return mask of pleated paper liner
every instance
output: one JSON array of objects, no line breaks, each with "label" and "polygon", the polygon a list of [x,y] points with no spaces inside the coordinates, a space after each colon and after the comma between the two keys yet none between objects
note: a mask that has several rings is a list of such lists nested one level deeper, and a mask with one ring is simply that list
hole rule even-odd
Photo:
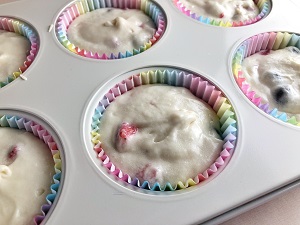
[{"label": "pleated paper liner", "polygon": [[36,215],[33,219],[35,224],[37,225],[41,224],[45,217],[49,211],[57,195],[61,180],[61,162],[60,151],[55,141],[48,131],[40,125],[34,121],[22,117],[7,115],[0,115],[0,127],[9,127],[13,129],[17,129],[24,130],[31,133],[35,136],[41,140],[47,145],[53,156],[55,173],[53,177],[53,183],[49,188],[49,193],[46,197],[47,204],[41,206],[41,215]]},{"label": "pleated paper liner", "polygon": [[[133,56],[143,52],[150,48],[152,46],[160,39],[164,32],[166,27],[166,20],[165,15],[160,7],[154,2],[150,0],[125,0],[121,1],[107,0],[81,0],[75,2],[66,8],[59,16],[56,22],[55,28],[57,37],[59,41],[65,48],[74,53],[81,56],[96,59],[108,60],[125,58]],[[67,30],[70,24],[79,16],[84,14],[102,8],[138,9],[142,11],[150,17],[153,21],[156,26],[156,31],[153,37],[147,42],[142,46],[137,49],[129,49],[125,52],[119,52],[118,54],[114,54],[109,52],[103,54],[89,51],[84,49],[81,49],[73,44],[68,40]]]},{"label": "pleated paper liner", "polygon": [[237,83],[241,90],[253,104],[263,111],[267,114],[282,121],[296,126],[300,126],[300,122],[293,115],[289,115],[285,112],[281,112],[276,108],[271,108],[268,103],[263,101],[256,93],[255,91],[251,90],[251,86],[248,84],[243,75],[242,68],[242,63],[245,58],[250,56],[260,51],[265,50],[275,50],[282,49],[289,46],[294,46],[300,49],[300,36],[297,34],[285,32],[266,32],[251,37],[241,43],[237,48],[233,56],[232,65],[232,72]]},{"label": "pleated paper liner", "polygon": [[173,2],[180,11],[186,15],[202,23],[216,26],[225,27],[236,27],[245,26],[256,23],[264,18],[268,15],[271,10],[271,0],[253,0],[256,5],[258,6],[259,10],[259,14],[255,17],[252,19],[237,22],[227,21],[221,19],[217,19],[206,17],[202,15],[198,15],[194,13],[190,10],[185,7],[183,3],[179,0],[173,0]]},{"label": "pleated paper liner", "polygon": [[8,17],[0,17],[0,30],[3,30],[16,33],[21,35],[27,38],[30,42],[30,50],[27,56],[27,58],[23,65],[20,65],[19,69],[20,70],[8,75],[7,80],[3,82],[0,82],[0,88],[5,86],[10,83],[16,79],[23,73],[24,73],[34,60],[38,52],[39,46],[39,37],[35,29],[30,25],[20,20]]},{"label": "pleated paper liner", "polygon": [[[165,70],[150,70],[132,76],[115,85],[99,102],[98,106],[95,110],[93,115],[91,127],[92,141],[94,144],[94,150],[96,151],[98,158],[102,161],[102,165],[108,169],[110,173],[127,183],[137,187],[154,191],[171,191],[183,189],[196,185],[206,180],[212,175],[220,171],[226,166],[234,151],[236,139],[237,127],[235,113],[231,104],[221,91],[208,81],[201,77],[187,72],[167,69]],[[170,183],[162,184],[156,183],[152,185],[147,181],[141,183],[138,178],[131,177],[127,174],[122,172],[121,168],[117,168],[109,158],[101,147],[101,139],[99,133],[99,127],[101,122],[101,118],[106,109],[115,98],[140,85],[157,84],[156,83],[187,88],[197,97],[209,104],[216,113],[219,119],[220,119],[222,138],[224,142],[223,148],[218,157],[213,164],[202,173],[195,176],[184,181],[180,181],[174,187]]]}]

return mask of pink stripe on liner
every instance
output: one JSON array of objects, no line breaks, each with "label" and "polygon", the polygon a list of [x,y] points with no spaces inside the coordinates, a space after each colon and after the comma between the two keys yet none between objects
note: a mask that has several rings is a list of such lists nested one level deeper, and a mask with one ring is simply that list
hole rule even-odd
[{"label": "pink stripe on liner", "polygon": [[7,25],[10,32],[18,32],[16,31],[15,31],[14,27],[12,22],[14,22],[10,19],[7,20]]},{"label": "pink stripe on liner", "polygon": [[199,82],[200,84],[201,78],[199,77],[193,77],[191,81],[190,91],[195,95],[196,95],[197,90],[198,86]]},{"label": "pink stripe on liner", "polygon": [[259,52],[262,48],[263,40],[263,34],[259,34],[257,40],[257,45],[255,51],[255,53]]},{"label": "pink stripe on liner", "polygon": [[142,84],[141,79],[139,74],[137,75],[135,75],[133,76],[134,86],[140,86]]},{"label": "pink stripe on liner", "polygon": [[214,104],[217,100],[218,96],[220,96],[222,94],[221,91],[215,90],[214,89],[208,101],[208,104],[213,107]]},{"label": "pink stripe on liner", "polygon": [[251,101],[253,99],[256,93],[254,91],[250,91],[246,93],[246,95]]},{"label": "pink stripe on liner", "polygon": [[215,164],[217,168],[218,168],[224,165],[225,161],[221,158],[223,157],[218,157]]},{"label": "pink stripe on liner", "polygon": [[254,54],[257,48],[258,41],[258,37],[256,36],[255,35],[252,39],[251,56],[253,54]]},{"label": "pink stripe on liner", "polygon": [[116,0],[111,0],[112,7],[117,8],[119,8],[118,3],[118,1]]},{"label": "pink stripe on liner", "polygon": [[121,94],[125,94],[123,93],[127,92],[127,89],[125,81],[122,81],[122,82],[118,84]]},{"label": "pink stripe on liner", "polygon": [[261,102],[261,98],[259,97],[255,98],[255,96],[252,100],[253,103],[257,106],[259,106]]},{"label": "pink stripe on liner", "polygon": [[73,12],[74,10],[75,17],[76,17],[80,16],[80,12],[77,5],[73,5],[75,6],[72,6]]},{"label": "pink stripe on liner", "polygon": [[220,95],[220,97],[219,95],[214,105],[213,106],[214,111],[217,112],[220,108],[223,103],[225,103],[226,99],[225,97],[224,99],[224,97]]},{"label": "pink stripe on liner", "polygon": [[206,81],[201,81],[203,82],[199,82],[198,85],[197,90],[195,95],[200,98],[203,98],[203,96],[205,89],[207,86],[208,82]]},{"label": "pink stripe on liner", "polygon": [[47,131],[41,128],[37,130],[38,134],[38,137],[41,139],[43,139],[43,137],[48,135]]},{"label": "pink stripe on liner", "polygon": [[272,49],[274,44],[275,43],[277,34],[275,32],[271,32],[270,34],[270,38],[267,46],[267,49]]},{"label": "pink stripe on liner", "polygon": [[134,87],[134,85],[133,78],[131,77],[129,78],[125,81],[127,86],[127,89],[130,90]]},{"label": "pink stripe on liner", "polygon": [[246,94],[250,88],[250,85],[245,82],[243,83],[241,88],[244,94]]},{"label": "pink stripe on liner", "polygon": [[208,83],[205,89],[205,93],[203,95],[202,99],[206,102],[208,102],[210,97],[211,97],[212,94],[215,88],[215,86],[211,85]]},{"label": "pink stripe on liner", "polygon": [[4,29],[4,30],[9,31],[10,31],[9,28],[7,18],[3,18],[2,21],[2,25]]},{"label": "pink stripe on liner", "polygon": [[118,85],[115,86],[115,87],[111,89],[113,94],[114,94],[115,97],[119,96],[120,94],[121,96],[121,92]]}]

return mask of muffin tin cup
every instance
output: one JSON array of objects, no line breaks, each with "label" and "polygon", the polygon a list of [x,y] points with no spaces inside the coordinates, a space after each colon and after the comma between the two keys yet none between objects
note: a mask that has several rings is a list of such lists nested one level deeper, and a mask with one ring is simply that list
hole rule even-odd
[{"label": "muffin tin cup", "polygon": [[46,197],[47,204],[41,205],[41,214],[34,217],[34,223],[37,225],[41,224],[49,211],[53,204],[55,199],[57,198],[57,194],[61,181],[62,166],[62,162],[59,149],[55,141],[48,131],[40,125],[34,121],[27,119],[23,117],[7,115],[0,115],[0,127],[6,127],[14,129],[25,130],[31,133],[38,138],[44,142],[48,147],[51,152],[53,157],[55,174],[53,177],[53,183],[50,187],[50,192]]},{"label": "muffin tin cup", "polygon": [[[155,191],[171,191],[183,189],[196,185],[206,180],[211,176],[222,170],[226,166],[234,151],[236,139],[237,127],[234,111],[231,104],[221,91],[208,81],[201,77],[193,74],[175,70],[150,70],[132,76],[115,85],[100,101],[97,108],[95,110],[92,121],[92,140],[97,156],[102,162],[103,166],[107,168],[109,172],[127,183],[140,188]],[[207,103],[216,113],[220,121],[221,127],[220,131],[224,144],[219,156],[212,165],[203,172],[192,178],[190,178],[185,181],[180,181],[174,188],[170,183],[162,184],[156,183],[152,185],[147,181],[142,182],[137,178],[133,178],[129,175],[123,172],[121,168],[117,168],[110,160],[101,146],[101,139],[98,132],[100,128],[101,118],[106,109],[114,99],[140,85],[147,85],[149,84],[162,84],[187,88],[197,97]]]},{"label": "muffin tin cup", "polygon": [[256,23],[257,22],[261,20],[267,16],[271,10],[271,1],[269,0],[254,0],[255,4],[258,6],[259,10],[259,14],[255,17],[252,19],[236,22],[226,21],[221,19],[217,19],[206,17],[201,15],[197,15],[190,10],[185,7],[183,3],[179,0],[173,0],[173,2],[180,11],[191,18],[201,22],[202,23],[216,26],[225,27],[234,27],[245,26]]},{"label": "muffin tin cup", "polygon": [[[159,40],[163,34],[166,28],[166,18],[161,8],[157,4],[150,0],[126,0],[122,1],[106,0],[95,0],[97,1],[89,0],[81,0],[75,2],[69,6],[59,15],[55,25],[56,29],[55,33],[57,38],[62,45],[71,52],[84,57],[95,59],[107,60],[127,58],[136,55],[145,51],[155,44]],[[137,49],[129,49],[125,52],[120,52],[116,54],[108,52],[103,54],[79,48],[69,41],[67,34],[68,26],[78,17],[84,14],[102,8],[138,9],[142,11],[150,17],[153,21],[156,26],[156,31],[152,38],[142,46]]]},{"label": "muffin tin cup", "polygon": [[[26,0],[10,2],[0,5],[1,16],[21,18],[33,25],[38,33],[43,49],[39,50],[37,58],[24,74],[31,79],[26,82],[16,82],[0,91],[0,115],[12,115],[11,110],[3,110],[14,108],[45,116],[62,136],[62,143],[65,148],[62,152],[62,175],[59,188],[52,206],[44,219],[41,211],[39,223],[48,225],[61,224],[96,224],[100,221],[109,224],[132,224],[132,220],[126,220],[128,214],[133,212],[138,217],[133,221],[146,221],[150,224],[168,223],[187,224],[219,223],[264,200],[269,200],[299,181],[300,164],[296,161],[300,156],[296,141],[300,131],[298,127],[278,121],[265,113],[263,103],[260,104],[261,110],[249,100],[240,89],[232,73],[233,55],[242,42],[259,33],[269,37],[281,30],[297,32],[297,26],[299,15],[295,0],[273,0],[270,13],[252,25],[232,28],[220,27],[189,18],[178,9],[172,0],[152,0],[162,7],[167,19],[167,28],[156,44],[147,51],[139,55],[118,60],[101,60],[99,56],[83,57],[68,50],[59,42],[56,32],[58,17],[66,8],[75,4],[84,5],[75,0],[51,1]],[[118,94],[135,85],[133,79],[151,84],[162,78],[158,74],[143,76],[138,72],[158,69],[169,77],[160,82],[175,85],[180,76],[174,79],[170,72],[163,71],[172,68],[187,72],[185,80],[192,79],[202,79],[208,82],[205,86],[205,91],[214,86],[214,93],[220,87],[221,99],[228,98],[233,107],[227,114],[235,113],[233,119],[237,122],[231,126],[238,130],[231,135],[235,137],[229,143],[234,146],[225,159],[221,158],[224,162],[216,171],[207,172],[203,180],[191,187],[173,191],[154,191],[153,186],[142,188],[143,183],[132,185],[118,167],[113,172],[105,166],[113,163],[105,155],[105,151],[97,157],[101,147],[97,139],[97,127],[108,100],[104,96],[114,90]],[[52,128],[27,114],[23,116],[37,122],[51,133]],[[66,14],[67,19],[79,8],[75,5],[73,10]],[[180,213],[174,213],[180,205],[185,207]],[[92,0],[101,4],[108,0]],[[129,0],[113,0],[119,4]],[[153,215],[152,209],[157,209],[160,213]],[[172,190],[167,188],[160,184],[162,190]],[[95,134],[92,144],[91,130]],[[256,44],[254,39],[248,48]],[[282,150],[286,152],[282,161]],[[291,40],[295,40],[296,35],[292,35]],[[50,133],[57,140],[57,135]],[[130,0],[130,4],[137,1]],[[114,89],[115,83],[119,86]]]},{"label": "muffin tin cup", "polygon": [[19,67],[19,71],[16,71],[11,74],[8,74],[7,80],[2,82],[0,82],[0,88],[5,86],[9,83],[10,83],[19,77],[23,78],[21,79],[26,79],[23,75],[23,74],[33,62],[38,52],[39,46],[39,37],[37,33],[33,27],[26,23],[20,20],[8,17],[0,17],[0,30],[3,30],[16,33],[21,35],[27,38],[30,42],[30,49],[25,62]]},{"label": "muffin tin cup", "polygon": [[258,52],[265,50],[275,50],[282,49],[289,46],[294,46],[300,49],[300,37],[298,34],[286,32],[267,32],[265,33],[261,33],[257,35],[251,37],[247,39],[240,44],[235,51],[233,55],[232,64],[232,72],[237,83],[241,90],[250,101],[256,106],[267,114],[286,123],[291,124],[296,126],[300,126],[300,121],[297,121],[296,117],[292,115],[288,115],[287,113],[278,111],[278,108],[271,108],[267,102],[263,102],[263,100],[257,95],[255,91],[251,90],[251,86],[248,84],[243,75],[242,68],[242,63],[245,58],[250,56]]}]

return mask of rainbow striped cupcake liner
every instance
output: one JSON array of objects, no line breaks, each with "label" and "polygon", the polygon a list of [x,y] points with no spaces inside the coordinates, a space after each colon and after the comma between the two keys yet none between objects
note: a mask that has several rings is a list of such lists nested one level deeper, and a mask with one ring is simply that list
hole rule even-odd
[{"label": "rainbow striped cupcake liner", "polygon": [[173,2],[180,11],[186,15],[202,23],[216,26],[225,27],[236,27],[245,26],[256,23],[257,22],[261,20],[267,16],[271,10],[271,1],[269,0],[253,0],[258,7],[259,9],[259,13],[255,18],[243,21],[235,22],[226,21],[219,19],[218,20],[200,15],[197,15],[190,10],[185,7],[183,3],[179,0],[173,0]]},{"label": "rainbow striped cupcake liner", "polygon": [[[201,77],[184,71],[165,69],[167,70],[151,70],[139,73],[132,76],[115,85],[100,101],[94,112],[92,119],[91,130],[91,136],[97,156],[101,161],[103,166],[107,168],[110,173],[127,183],[140,188],[155,191],[171,191],[183,189],[196,185],[206,180],[213,175],[218,173],[226,166],[234,151],[237,135],[237,126],[235,113],[231,104],[221,91],[208,81]],[[202,173],[193,178],[178,182],[174,188],[170,183],[162,184],[156,183],[152,185],[147,181],[141,183],[138,178],[133,178],[128,175],[123,173],[121,169],[116,167],[110,160],[101,146],[101,139],[99,133],[101,118],[106,109],[114,99],[140,85],[157,84],[157,83],[180,87],[184,87],[190,90],[195,96],[209,104],[216,113],[219,119],[220,119],[222,138],[224,142],[223,148],[218,157],[213,164]]]},{"label": "rainbow striped cupcake liner", "polygon": [[48,131],[42,127],[42,126],[35,122],[22,117],[13,116],[9,115],[2,115],[0,118],[0,127],[8,127],[16,129],[25,130],[33,134],[47,145],[53,156],[55,173],[53,177],[53,183],[50,187],[51,191],[46,197],[47,204],[41,206],[41,215],[36,215],[33,222],[37,225],[41,224],[53,204],[54,200],[56,199],[58,190],[61,182],[62,164],[60,155],[60,151],[55,141]]},{"label": "rainbow striped cupcake liner", "polygon": [[19,66],[19,71],[16,71],[11,74],[8,74],[7,80],[2,82],[0,82],[0,88],[5,86],[13,81],[18,78],[21,74],[25,72],[32,63],[34,60],[38,52],[39,46],[39,38],[38,34],[34,28],[28,24],[24,22],[17,19],[6,17],[0,17],[0,30],[3,30],[16,33],[21,35],[27,38],[30,42],[30,50],[28,55],[24,64]]},{"label": "rainbow striped cupcake liner", "polygon": [[[67,49],[71,52],[84,57],[96,59],[105,60],[120,59],[130,57],[141,53],[145,51],[155,44],[159,40],[163,34],[165,30],[166,26],[166,19],[165,15],[162,10],[157,4],[150,0],[126,0],[122,1],[106,0],[81,0],[75,2],[69,6],[59,15],[55,26],[55,30],[56,36],[60,43]],[[73,44],[68,40],[67,31],[70,24],[79,16],[84,14],[102,8],[117,8],[124,9],[128,8],[141,10],[151,18],[155,24],[157,29],[153,37],[147,42],[142,46],[137,49],[130,49],[125,52],[119,52],[118,54],[108,53],[100,54],[96,52],[92,52],[84,49],[81,49]]]},{"label": "rainbow striped cupcake liner", "polygon": [[241,90],[250,101],[260,109],[273,117],[278,119],[282,121],[293,125],[300,126],[300,122],[293,116],[289,116],[284,112],[279,112],[277,108],[272,109],[267,102],[263,102],[261,98],[252,90],[250,86],[246,81],[243,75],[242,68],[242,63],[245,58],[250,56],[260,51],[265,50],[275,50],[282,49],[289,46],[294,46],[300,49],[300,36],[297,34],[285,32],[266,32],[251,37],[241,43],[237,48],[233,56],[232,65],[232,72],[237,83]]}]

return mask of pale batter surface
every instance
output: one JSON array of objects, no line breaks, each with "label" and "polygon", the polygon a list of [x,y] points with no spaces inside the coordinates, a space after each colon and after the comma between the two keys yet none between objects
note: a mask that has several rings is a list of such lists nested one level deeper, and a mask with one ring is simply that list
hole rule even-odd
[{"label": "pale batter surface", "polygon": [[186,8],[190,10],[198,16],[202,16],[215,19],[219,21],[219,20],[232,22],[236,22],[243,21],[255,18],[259,14],[259,10],[253,0],[180,0]]},{"label": "pale batter surface", "polygon": [[54,168],[54,162],[50,151],[46,144],[29,132],[11,128],[5,128],[1,127],[0,130],[0,209],[0,224],[27,225],[34,225],[33,219],[35,215],[41,214],[41,206],[46,203],[46,195],[50,193],[50,186],[53,180],[52,178],[55,173]]},{"label": "pale batter surface", "polygon": [[156,28],[151,18],[146,15],[143,11],[135,9],[102,8],[92,11],[78,17],[72,22],[67,31],[68,38],[73,44],[81,49],[84,49],[92,52],[102,54],[104,53],[110,55],[110,53],[118,54],[120,52],[132,51],[134,49],[138,49],[150,40],[153,36],[156,30]]},{"label": "pale batter surface", "polygon": [[184,182],[189,178],[194,178],[198,174],[205,171],[217,158],[222,150],[223,141],[216,130],[219,130],[219,120],[213,110],[205,103],[194,95],[187,89],[179,87],[173,87],[166,85],[142,85],[116,98],[109,106],[106,110],[101,120],[100,128],[100,132],[102,147],[113,163],[125,173],[129,174],[132,178],[137,177],[142,181],[147,180],[151,183],[159,182],[161,184],[168,182],[175,186],[179,180]]},{"label": "pale batter surface", "polygon": [[294,115],[300,120],[300,50],[295,47],[286,47],[286,48],[274,51],[270,50],[262,51],[244,59],[242,64],[243,74],[247,81],[251,86],[251,90],[255,91],[259,97],[263,98],[263,101],[269,103],[272,108],[276,108],[282,112]]},{"label": "pale batter surface", "polygon": [[28,39],[21,35],[15,33],[2,30],[0,30],[0,82],[6,81],[8,76],[13,74],[12,73],[14,72],[18,72],[20,67],[23,66],[27,56],[30,50],[30,43]]}]

